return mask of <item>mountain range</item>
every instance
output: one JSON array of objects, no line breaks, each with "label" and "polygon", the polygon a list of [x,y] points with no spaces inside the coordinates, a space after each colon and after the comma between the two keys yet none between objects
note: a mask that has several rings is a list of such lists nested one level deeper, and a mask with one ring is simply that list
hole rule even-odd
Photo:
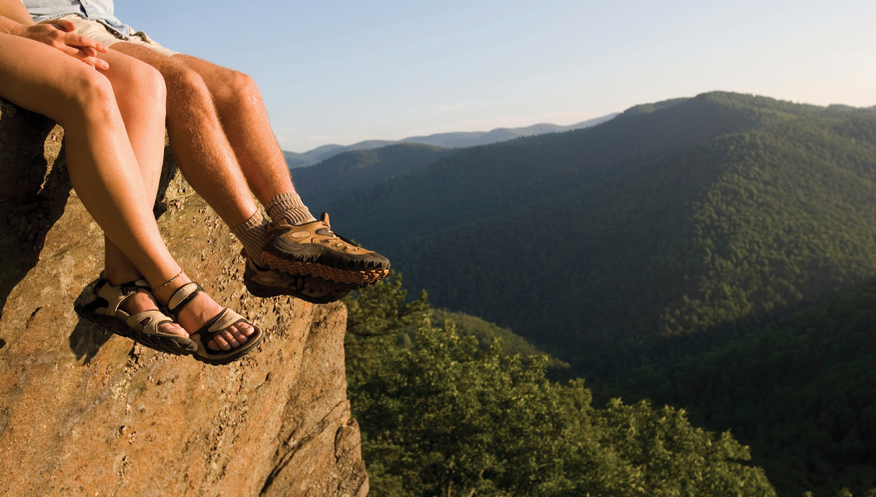
[{"label": "mountain range", "polygon": [[518,128],[499,128],[489,131],[457,132],[441,133],[424,136],[415,136],[396,141],[386,140],[367,140],[349,146],[335,145],[325,145],[304,153],[299,153],[284,151],[285,158],[290,169],[313,165],[345,152],[360,150],[369,150],[395,144],[404,143],[422,144],[446,148],[460,148],[491,144],[521,137],[552,133],[558,133],[590,127],[613,118],[619,114],[615,113],[566,126],[544,123]]},{"label": "mountain range", "polygon": [[[829,497],[845,486],[858,493],[876,486],[876,455],[866,440],[876,439],[876,398],[859,381],[876,349],[867,286],[853,289],[876,275],[876,110],[839,106],[822,107],[715,91],[699,96],[636,106],[608,121],[586,129],[528,137],[478,147],[450,150],[403,143],[372,150],[345,152],[316,166],[292,171],[301,193],[311,209],[331,212],[335,230],[389,256],[410,290],[426,289],[435,305],[477,316],[521,335],[570,365],[605,394],[654,399],[686,408],[712,430],[738,429],[783,496],[799,496],[804,489]],[[855,326],[828,334],[847,317]],[[778,444],[771,439],[798,440],[794,445]],[[758,384],[764,377],[782,388]]]}]

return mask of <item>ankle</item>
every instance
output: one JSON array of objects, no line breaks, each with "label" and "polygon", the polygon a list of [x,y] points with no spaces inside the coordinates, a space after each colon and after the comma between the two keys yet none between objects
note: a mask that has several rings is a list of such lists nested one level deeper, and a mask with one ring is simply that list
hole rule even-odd
[{"label": "ankle", "polygon": [[294,192],[289,192],[277,195],[270,200],[266,206],[267,211],[272,220],[277,222],[284,220],[291,224],[296,225],[303,224],[317,220],[305,205],[298,194]]},{"label": "ankle", "polygon": [[180,273],[157,287],[152,288],[152,293],[158,302],[165,306],[167,306],[170,300],[179,289],[192,281],[182,270]]},{"label": "ankle", "polygon": [[265,266],[260,253],[270,238],[267,229],[267,222],[264,218],[259,210],[257,210],[248,220],[241,224],[230,229],[231,233],[240,241],[246,251],[247,255],[259,266]]}]

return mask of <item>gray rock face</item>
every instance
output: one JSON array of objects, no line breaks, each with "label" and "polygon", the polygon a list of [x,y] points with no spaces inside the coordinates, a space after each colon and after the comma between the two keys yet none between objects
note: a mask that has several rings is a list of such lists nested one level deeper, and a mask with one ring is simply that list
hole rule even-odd
[{"label": "gray rock face", "polygon": [[80,320],[73,310],[74,301],[87,298],[102,266],[103,235],[71,189],[61,146],[63,131],[45,119],[0,100],[0,248],[4,263],[0,272],[0,463],[0,495],[181,496],[365,496],[369,484],[361,456],[358,424],[350,417],[344,372],[343,337],[347,310],[340,304],[316,306],[291,298],[258,299],[249,295],[242,284],[243,262],[236,242],[215,214],[177,173],[171,159],[166,160],[163,199],[159,224],[171,251],[192,278],[201,282],[215,299],[257,322],[268,334],[258,350],[237,363],[217,368],[189,359],[155,352]]}]

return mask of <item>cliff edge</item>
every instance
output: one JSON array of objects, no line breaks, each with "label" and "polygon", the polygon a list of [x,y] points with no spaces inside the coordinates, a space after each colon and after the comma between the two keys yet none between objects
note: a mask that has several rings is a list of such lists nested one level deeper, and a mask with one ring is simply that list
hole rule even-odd
[{"label": "cliff edge", "polygon": [[243,264],[238,245],[222,222],[180,176],[167,153],[158,222],[170,250],[192,278],[200,282],[219,303],[234,308],[264,328],[268,335],[257,351],[229,366],[216,367],[150,350],[79,319],[73,310],[74,301],[88,298],[102,266],[103,236],[70,187],[62,146],[63,131],[44,118],[0,100],[0,249],[4,263],[0,272],[0,463],[0,495],[181,496],[366,496],[369,484],[361,456],[358,424],[351,418],[346,393],[343,342],[347,310],[340,304],[317,306],[292,298],[259,299],[248,295],[242,283]]}]

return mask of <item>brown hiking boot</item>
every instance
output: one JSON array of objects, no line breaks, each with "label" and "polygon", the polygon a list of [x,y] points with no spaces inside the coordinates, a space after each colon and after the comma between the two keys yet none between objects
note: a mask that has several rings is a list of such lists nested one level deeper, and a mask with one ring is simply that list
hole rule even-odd
[{"label": "brown hiking boot", "polygon": [[323,213],[321,220],[301,225],[292,225],[284,221],[270,223],[267,230],[272,237],[263,249],[263,257],[266,265],[273,269],[287,273],[309,275],[335,282],[352,284],[362,286],[371,284],[385,277],[390,269],[390,263],[388,259],[374,252],[357,246],[348,240],[332,232],[330,228],[328,214]]}]

